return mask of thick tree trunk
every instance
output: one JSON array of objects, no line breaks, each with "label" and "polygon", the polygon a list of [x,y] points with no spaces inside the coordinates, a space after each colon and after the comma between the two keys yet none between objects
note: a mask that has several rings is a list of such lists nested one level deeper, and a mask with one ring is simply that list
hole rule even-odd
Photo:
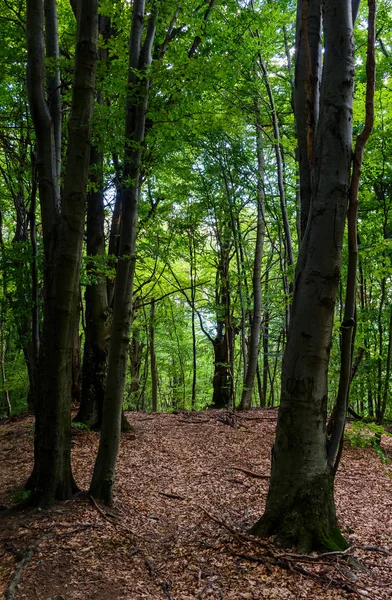
[{"label": "thick tree trunk", "polygon": [[297,264],[290,330],[282,367],[281,399],[276,437],[272,457],[271,481],[264,516],[253,526],[253,533],[260,535],[276,534],[277,540],[285,545],[296,545],[301,552],[319,549],[334,550],[346,547],[346,543],[337,526],[333,495],[333,475],[328,463],[326,448],[326,415],[328,391],[328,370],[334,311],[341,266],[341,253],[349,187],[352,135],[352,105],[354,64],[351,7],[349,0],[325,0],[324,8],[325,53],[320,105],[320,114],[316,148],[318,169],[317,191],[311,210],[308,226]]},{"label": "thick tree trunk", "polygon": [[97,32],[98,4],[96,0],[83,0],[81,4],[76,47],[72,105],[69,123],[67,160],[61,218],[56,219],[56,156],[52,124],[44,96],[43,10],[41,0],[27,0],[28,86],[30,105],[37,138],[38,160],[38,173],[44,237],[45,263],[44,273],[45,285],[43,336],[40,351],[37,384],[39,399],[36,404],[35,459],[33,477],[30,481],[32,492],[31,500],[33,504],[48,505],[57,500],[70,498],[77,488],[72,476],[70,459],[71,439],[70,412],[72,365],[72,351],[74,339],[74,330],[79,300],[79,276],[84,224],[84,212],[89,160],[89,151],[97,53]]}]

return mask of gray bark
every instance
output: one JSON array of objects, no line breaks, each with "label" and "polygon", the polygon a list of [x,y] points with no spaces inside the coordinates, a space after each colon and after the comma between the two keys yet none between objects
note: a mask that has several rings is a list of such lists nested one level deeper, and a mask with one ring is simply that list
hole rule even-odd
[{"label": "gray bark", "polygon": [[46,70],[47,101],[50,114],[52,120],[55,152],[56,181],[57,189],[57,195],[59,198],[60,192],[61,158],[61,146],[62,124],[60,83],[59,54],[58,29],[57,0],[44,0],[45,32],[46,59],[50,59],[51,63]]},{"label": "gray bark", "polygon": [[104,400],[102,429],[98,453],[90,487],[90,491],[93,496],[107,504],[112,504],[115,468],[120,439],[121,414],[126,372],[126,362],[129,344],[129,335],[131,323],[133,282],[135,270],[136,234],[140,188],[142,145],[144,138],[149,83],[146,69],[151,61],[151,49],[155,34],[156,11],[154,7],[149,18],[144,44],[142,45],[143,26],[145,5],[144,0],[134,0],[129,48],[129,65],[128,92],[125,129],[126,145],[124,153],[124,170],[123,175],[121,228],[114,294],[112,328],[109,349],[108,369]]},{"label": "gray bark", "polygon": [[276,437],[274,445],[270,486],[264,516],[253,526],[253,532],[258,535],[276,534],[278,540],[285,545],[297,545],[301,552],[316,549],[339,549],[346,545],[337,525],[333,494],[333,476],[328,464],[326,448],[326,413],[328,389],[328,370],[334,311],[341,266],[341,253],[349,187],[352,134],[352,106],[354,67],[351,4],[348,0],[324,0],[324,15],[325,51],[320,101],[320,114],[316,146],[318,169],[317,190],[309,218],[309,223],[297,263],[290,329],[282,367],[281,399]]},{"label": "gray bark", "polygon": [[32,489],[31,499],[34,504],[47,505],[58,499],[68,499],[76,488],[71,472],[70,455],[71,442],[70,407],[74,331],[79,299],[79,277],[84,225],[84,213],[88,172],[92,114],[97,53],[97,35],[98,7],[97,0],[85,0],[81,2],[77,37],[71,111],[69,123],[67,161],[62,202],[62,214],[56,218],[56,155],[52,123],[44,94],[43,10],[41,0],[27,0],[28,87],[30,107],[37,139],[38,173],[45,253],[44,280],[45,289],[43,333],[39,359],[38,382],[39,401],[36,406],[35,453],[34,472],[29,484]]},{"label": "gray bark", "polygon": [[249,339],[249,350],[248,363],[244,380],[244,387],[239,408],[247,410],[251,405],[253,386],[258,363],[260,335],[261,328],[262,312],[261,275],[265,231],[264,180],[264,167],[263,143],[260,120],[260,111],[258,105],[256,105],[256,138],[257,160],[257,221],[256,242],[252,281],[253,297],[253,307],[251,329]]},{"label": "gray bark", "polygon": [[312,198],[315,191],[316,175],[316,157],[315,138],[319,115],[319,103],[322,59],[321,50],[321,0],[298,0],[297,7],[296,40],[295,88],[294,98],[296,127],[298,145],[298,156],[300,179],[300,234],[303,239],[307,225]]}]

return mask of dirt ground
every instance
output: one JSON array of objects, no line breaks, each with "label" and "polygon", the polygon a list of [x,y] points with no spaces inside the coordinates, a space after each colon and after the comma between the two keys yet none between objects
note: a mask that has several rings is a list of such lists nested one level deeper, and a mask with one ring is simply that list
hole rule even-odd
[{"label": "dirt ground", "polygon": [[[392,466],[383,463],[372,449],[345,448],[336,482],[336,501],[340,525],[351,546],[345,555],[300,556],[285,552],[268,542],[253,540],[246,532],[262,513],[268,488],[271,449],[276,421],[275,410],[253,410],[239,414],[234,427],[225,422],[227,414],[219,411],[177,414],[128,413],[136,432],[123,435],[117,472],[115,504],[111,509],[97,506],[83,493],[48,510],[29,510],[0,517],[0,595],[6,591],[9,600],[150,600],[332,599],[355,598],[392,599]],[[25,418],[0,425],[0,505],[8,506],[20,496],[20,490],[32,468],[32,418]],[[88,489],[99,438],[97,433],[76,431],[73,436],[73,471],[80,489]],[[387,451],[392,453],[392,438],[382,438]]]}]

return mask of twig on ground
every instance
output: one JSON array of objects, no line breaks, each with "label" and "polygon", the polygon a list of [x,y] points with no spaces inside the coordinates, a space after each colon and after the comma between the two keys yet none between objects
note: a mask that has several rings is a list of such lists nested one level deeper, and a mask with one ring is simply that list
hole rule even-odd
[{"label": "twig on ground", "polygon": [[236,470],[242,472],[247,475],[252,477],[265,480],[269,480],[270,478],[270,476],[269,475],[259,474],[249,470],[242,468],[233,466],[229,467],[234,470]]},{"label": "twig on ground", "polygon": [[113,526],[117,525],[113,521],[113,517],[109,517],[105,512],[97,503],[91,494],[88,495],[89,499],[93,507],[100,513],[103,518],[109,522],[112,526]]},{"label": "twig on ground", "polygon": [[173,493],[159,492],[159,495],[170,498],[175,499],[184,500],[188,499],[186,497],[178,494]]},{"label": "twig on ground", "polygon": [[311,562],[317,562],[321,559],[325,559],[338,557],[343,556],[351,556],[352,554],[353,547],[351,546],[345,550],[341,551],[334,551],[322,553],[315,555],[300,554],[290,553],[283,553],[279,555],[283,558],[287,558],[291,559],[300,560],[304,559]]},{"label": "twig on ground", "polygon": [[386,549],[381,547],[369,545],[364,545],[366,546],[358,546],[358,550],[359,549],[366,551],[375,552],[380,553],[386,556],[390,556],[392,554]]}]

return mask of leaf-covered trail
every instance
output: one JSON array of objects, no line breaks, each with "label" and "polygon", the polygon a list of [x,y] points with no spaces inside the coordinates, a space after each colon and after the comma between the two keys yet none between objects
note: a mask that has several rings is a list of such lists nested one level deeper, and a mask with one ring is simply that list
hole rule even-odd
[{"label": "leaf-covered trail", "polygon": [[[269,410],[253,410],[239,415],[234,426],[223,422],[227,414],[219,411],[187,414],[159,414],[131,413],[127,416],[135,426],[135,434],[123,435],[118,466],[115,505],[109,510],[100,508],[83,495],[48,510],[26,512],[1,517],[0,593],[8,589],[20,565],[20,581],[14,592],[14,600],[142,600],[202,600],[354,598],[388,599],[392,597],[392,501],[391,486],[392,468],[381,463],[379,457],[370,449],[345,449],[336,485],[336,498],[340,523],[353,548],[346,557],[323,557],[317,562],[290,556],[272,546],[251,541],[246,534],[248,527],[261,515],[268,488],[268,479],[256,475],[268,475],[276,412]],[[28,476],[32,463],[31,418],[0,425],[0,504],[7,505]],[[78,486],[88,488],[98,441],[98,433],[76,432],[73,438],[73,467]],[[390,439],[382,440],[391,447]]]}]

